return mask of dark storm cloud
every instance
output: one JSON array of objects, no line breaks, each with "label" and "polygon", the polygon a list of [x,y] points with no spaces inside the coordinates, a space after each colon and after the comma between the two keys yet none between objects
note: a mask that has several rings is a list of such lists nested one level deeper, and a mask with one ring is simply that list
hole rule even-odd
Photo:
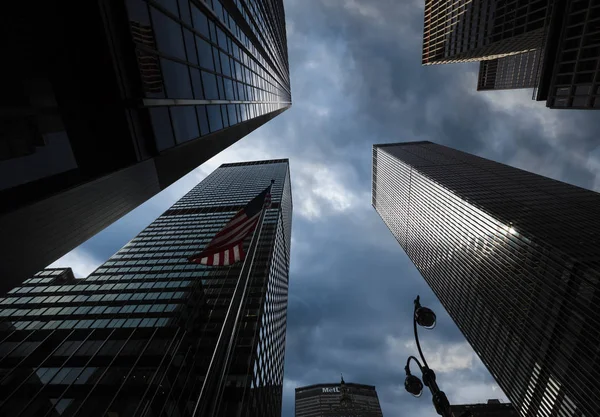
[{"label": "dark storm cloud", "polygon": [[[323,141],[322,149],[333,152],[337,148],[361,148],[369,137],[370,143],[427,139],[507,163],[519,148],[534,148],[538,159],[549,159],[567,145],[581,154],[585,154],[598,145],[597,133],[600,128],[600,120],[594,112],[563,111],[546,109],[544,103],[532,102],[530,89],[507,93],[520,96],[511,106],[493,105],[492,101],[505,102],[506,94],[502,92],[475,93],[477,64],[458,64],[421,67],[422,2],[368,1],[332,1],[311,2],[310,8],[303,2],[287,1],[288,19],[292,22],[291,45],[300,38],[304,47],[296,47],[296,53],[291,55],[295,106],[315,102],[315,89],[321,96],[333,92],[335,96],[324,100],[332,102],[330,118],[304,127],[319,136],[327,136],[329,140]],[[335,45],[327,51],[341,61],[338,65],[318,66],[315,71],[306,71],[305,64],[314,59],[319,45]],[[574,161],[566,159],[563,171],[569,174],[568,182],[589,186],[591,179]],[[548,140],[548,120],[552,120],[560,137],[555,141]],[[338,79],[336,88],[328,88],[325,81],[333,73]],[[497,141],[505,142],[501,149],[494,149]]]},{"label": "dark storm cloud", "polygon": [[[475,93],[477,64],[421,67],[422,2],[372,1],[331,1],[315,2],[286,1],[294,102],[294,108],[269,128],[285,125],[287,147],[295,149],[302,156],[326,163],[346,162],[356,174],[357,181],[343,184],[357,194],[370,189],[371,147],[373,143],[418,140],[430,140],[588,188],[593,188],[599,171],[581,161],[597,146],[596,133],[600,127],[599,118],[592,112],[564,112],[546,109],[543,103],[531,102],[531,91]],[[295,216],[294,233],[296,242],[310,242],[310,249],[293,258],[288,316],[288,339],[286,355],[286,395],[284,416],[292,416],[293,386],[334,380],[342,370],[352,380],[376,385],[386,413],[390,415],[411,410],[420,415],[434,415],[428,401],[416,402],[402,391],[403,363],[389,363],[393,358],[403,362],[407,354],[415,353],[414,346],[396,346],[400,354],[390,357],[390,340],[410,343],[412,336],[411,315],[413,298],[418,292],[438,312],[439,326],[424,336],[426,345],[448,355],[440,361],[457,362],[455,368],[439,374],[452,401],[483,401],[488,396],[504,397],[492,389],[493,380],[469,348],[460,355],[452,347],[466,342],[386,229],[352,223],[353,212],[342,212],[325,226]],[[396,247],[397,252],[380,250],[382,246]]]}]

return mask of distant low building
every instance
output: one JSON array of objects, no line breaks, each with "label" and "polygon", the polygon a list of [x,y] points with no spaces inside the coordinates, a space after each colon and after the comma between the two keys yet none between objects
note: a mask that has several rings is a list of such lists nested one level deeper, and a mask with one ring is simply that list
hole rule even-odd
[{"label": "distant low building", "polygon": [[463,417],[461,416],[470,417],[519,417],[517,412],[510,403],[502,403],[496,399],[491,399],[486,403],[457,405],[451,406],[451,410],[453,417]]},{"label": "distant low building", "polygon": [[303,387],[296,388],[295,393],[295,417],[383,417],[376,390],[374,386],[351,383],[345,383],[343,377],[340,383],[317,384]]}]

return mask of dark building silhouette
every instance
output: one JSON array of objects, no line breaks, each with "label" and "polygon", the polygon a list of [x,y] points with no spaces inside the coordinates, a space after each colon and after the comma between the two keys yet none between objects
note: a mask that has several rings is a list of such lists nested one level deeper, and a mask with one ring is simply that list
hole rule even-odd
[{"label": "dark building silhouette", "polygon": [[451,405],[451,411],[454,417],[459,417],[463,416],[467,417],[518,417],[517,411],[508,403],[502,403],[498,400],[490,399],[487,403],[473,404]]},{"label": "dark building silhouette", "polygon": [[441,0],[425,0],[423,52],[422,59],[423,65],[480,61],[486,59],[493,59],[534,50],[543,47],[545,18],[547,12],[549,1],[521,2],[517,0],[477,0],[471,1],[455,0],[448,2]]},{"label": "dark building silhouette", "polygon": [[540,50],[534,50],[532,51],[490,60],[481,61],[479,71],[477,88],[479,91],[486,90],[533,88],[537,86],[539,74],[538,70],[540,55]]},{"label": "dark building silhouette", "polygon": [[377,394],[374,386],[351,383],[347,383],[342,379],[340,383],[317,384],[298,388],[295,389],[295,417],[382,417],[382,413]]},{"label": "dark building silhouette", "polygon": [[440,0],[426,0],[425,5],[423,50],[422,65],[480,61],[478,90],[521,88],[534,88],[533,99],[545,102],[548,107],[588,109],[600,108],[600,11],[600,2],[596,0],[542,0],[532,1],[510,0],[476,0],[468,2],[460,0],[448,2]]},{"label": "dark building silhouette", "polygon": [[600,294],[600,194],[429,142],[374,145],[372,204],[395,237],[522,417],[533,417],[598,415],[600,405],[600,358],[596,352],[599,338],[600,312],[597,307]]},{"label": "dark building silhouette", "polygon": [[548,36],[545,66],[542,71],[542,78],[536,98],[540,100],[547,100],[547,105],[554,108],[595,109],[600,109],[600,4],[597,0],[557,1],[550,22],[550,32]]},{"label": "dark building silhouette", "polygon": [[0,118],[0,227],[3,237],[0,244],[3,260],[0,264],[0,295],[42,269],[204,162],[287,109],[291,104],[290,86],[283,1],[216,0],[147,2],[143,0],[129,0],[122,2],[41,2],[32,13],[30,5],[18,3],[0,18],[7,41],[4,53],[12,58],[3,76]]},{"label": "dark building silhouette", "polygon": [[[112,416],[204,416],[209,414],[192,414],[195,408],[211,400],[218,410],[215,416],[280,416],[281,410],[291,232],[292,202],[289,169],[287,159],[222,165],[85,279],[75,279],[70,269],[45,269],[12,290],[0,302],[0,416]],[[201,250],[235,214],[271,183],[275,179],[272,189],[272,205],[265,213],[262,227],[257,228],[257,245],[250,246],[250,236],[244,242],[249,275],[242,274],[242,262],[225,268],[188,263],[187,257]],[[236,287],[244,275],[249,278],[238,315],[235,306],[231,310],[236,324],[223,338],[232,341],[230,353],[216,361],[216,378],[208,378],[207,371]],[[204,379],[215,381],[199,401]]]}]

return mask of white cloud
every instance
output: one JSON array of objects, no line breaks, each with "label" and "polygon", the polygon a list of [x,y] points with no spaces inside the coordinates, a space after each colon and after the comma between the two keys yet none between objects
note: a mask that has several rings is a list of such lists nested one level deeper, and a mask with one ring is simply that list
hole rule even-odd
[{"label": "white cloud", "polygon": [[306,106],[308,111],[312,114],[317,116],[320,117],[324,118],[328,117],[331,113],[331,108],[328,106],[324,106],[312,103],[308,103]]},{"label": "white cloud", "polygon": [[448,384],[444,385],[444,389],[448,397],[452,402],[454,404],[463,404],[486,403],[488,399],[496,399],[506,403],[510,402],[498,385],[494,383],[484,383],[477,381],[459,380],[452,384]]},{"label": "white cloud", "polygon": [[[569,124],[561,123],[561,119],[556,112],[558,110],[552,110],[546,107],[545,102],[536,101],[532,99],[532,89],[526,89],[507,90],[489,91],[477,91],[477,73],[473,71],[467,71],[463,77],[464,85],[464,89],[471,95],[478,95],[489,104],[494,111],[507,113],[509,115],[505,119],[510,120],[512,126],[535,124],[544,136],[553,141],[562,137],[569,132]],[[505,142],[507,138],[503,138]]]},{"label": "white cloud", "polygon": [[344,3],[344,7],[351,12],[376,21],[376,23],[381,24],[384,20],[381,11],[372,5],[372,4],[355,0],[346,0]]},{"label": "white cloud", "polygon": [[262,132],[256,132],[244,138],[226,150],[215,156],[187,175],[165,191],[171,200],[175,201],[196,185],[217,168],[224,163],[283,158],[291,158],[290,168],[294,201],[294,213],[308,220],[315,220],[323,216],[343,213],[361,206],[369,209],[370,191],[359,192],[351,188],[351,184],[357,182],[358,174],[349,166],[316,161],[310,151],[303,149],[299,153],[294,151],[292,142],[282,143],[282,138],[276,138]]},{"label": "white cloud", "polygon": [[[294,106],[293,110],[301,119],[317,116],[326,117],[333,113],[338,114],[350,110],[355,103],[350,96],[356,92],[356,88],[361,82],[361,75],[357,70],[353,55],[347,42],[343,37],[337,38],[328,42],[322,42],[312,33],[299,33],[289,38],[289,48],[292,54],[301,58],[291,66]],[[313,123],[313,120],[305,120],[309,123]],[[341,95],[344,99],[340,100]]]},{"label": "white cloud", "polygon": [[276,150],[269,146],[272,138],[262,135],[262,130],[243,138],[225,151],[218,154],[203,164],[198,169],[203,178],[218,168],[221,164],[235,162],[242,162],[258,160],[283,158],[287,157],[286,152],[279,147]]},{"label": "white cloud", "polygon": [[341,5],[349,14],[365,21],[366,25],[377,28],[376,31],[370,29],[371,35],[377,35],[384,34],[398,40],[397,44],[399,48],[405,48],[409,45],[417,47],[417,44],[421,42],[422,36],[422,27],[415,31],[412,24],[418,16],[422,16],[423,4],[422,0],[405,0],[401,2],[394,1],[352,0],[327,0],[324,2],[337,7]]},{"label": "white cloud", "polygon": [[[477,357],[470,345],[465,341],[460,343],[443,343],[432,346],[427,346],[423,347],[423,353],[428,362],[428,365],[438,373],[446,373],[469,369],[473,367]],[[404,340],[390,335],[386,337],[386,353],[390,363],[395,363],[400,368],[404,369],[406,358],[410,355],[416,356],[418,351],[414,340]]]},{"label": "white cloud", "polygon": [[69,267],[73,270],[75,277],[80,278],[86,277],[96,269],[103,261],[103,260],[98,259],[80,248],[76,248],[48,266],[50,268],[60,268]]},{"label": "white cloud", "polygon": [[[578,118],[572,117],[573,112],[546,108],[545,102],[532,101],[532,89],[505,90],[481,92],[476,90],[477,74],[473,71],[467,71],[460,78],[461,89],[470,95],[480,97],[489,104],[497,118],[495,127],[490,132],[487,142],[492,153],[498,155],[504,153],[507,147],[511,148],[511,156],[503,163],[558,180],[563,180],[569,174],[568,170],[573,165],[587,170],[594,178],[591,188],[596,191],[600,191],[600,151],[597,147],[594,152],[587,152],[585,147],[573,146],[571,138],[581,131],[577,125]],[[506,136],[514,129],[522,129],[531,127],[533,132],[538,130],[552,150],[551,152],[535,152],[525,147],[516,147],[512,138]],[[510,129],[505,129],[504,123],[510,122],[506,126]]]},{"label": "white cloud", "polygon": [[563,143],[557,143],[553,144],[553,151],[549,153],[536,153],[526,149],[518,149],[511,157],[508,161],[509,165],[542,175],[551,178],[563,181],[571,166],[579,167],[589,172],[594,177],[592,184],[588,187],[595,191],[600,191],[600,147],[589,153],[585,152],[580,149],[574,149],[570,147],[568,140]]},{"label": "white cloud", "polygon": [[586,168],[595,175],[594,182],[592,188],[595,191],[600,192],[600,145],[587,155],[583,155],[581,163]]},{"label": "white cloud", "polygon": [[362,206],[367,208],[363,201],[369,201],[368,192],[360,193],[350,187],[344,179],[355,179],[357,174],[350,168],[339,165],[331,165],[299,159],[295,159],[291,165],[292,184],[294,195],[294,210],[303,217],[309,220],[315,220],[322,216],[330,214],[340,214]]},{"label": "white cloud", "polygon": [[[447,343],[439,344],[434,347],[428,346],[423,348],[423,353],[428,362],[429,366],[438,373],[446,373],[460,370],[471,369],[477,359],[477,357],[472,348],[466,341],[459,343]],[[412,340],[403,345],[410,351],[417,352],[416,342]]]},{"label": "white cloud", "polygon": [[281,151],[274,153],[267,143],[268,142],[264,136],[259,136],[255,133],[243,138],[225,150],[216,155],[189,173],[173,184],[161,193],[161,199],[165,197],[172,204],[179,199],[220,166],[225,163],[238,162],[282,158],[288,156],[283,156]]}]

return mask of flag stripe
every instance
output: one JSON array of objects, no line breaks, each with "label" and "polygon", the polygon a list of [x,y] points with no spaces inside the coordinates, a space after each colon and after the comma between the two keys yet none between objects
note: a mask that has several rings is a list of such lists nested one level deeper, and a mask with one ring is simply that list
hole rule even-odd
[{"label": "flag stripe", "polygon": [[[257,218],[252,221],[252,222],[245,224],[244,228],[236,231],[237,232],[233,235],[229,236],[227,243],[230,244],[233,242],[237,242],[237,241],[245,236],[255,227],[258,222],[258,218]],[[217,247],[221,247],[225,245],[220,245]]]},{"label": "flag stripe", "polygon": [[[215,237],[211,242],[210,245],[217,245],[223,241],[228,240],[233,234],[246,227],[251,222],[256,219],[260,216],[260,212],[251,218],[245,218],[243,223],[239,223],[234,227],[230,227],[229,223],[225,227],[222,232],[217,235]],[[223,232],[226,233],[221,234]]]},{"label": "flag stripe", "polygon": [[204,250],[188,258],[190,262],[213,266],[226,266],[243,260],[245,256],[243,249],[243,242],[247,236],[255,230],[261,215],[265,209],[270,208],[271,204],[271,185],[255,197],[242,209],[234,215],[231,219],[214,237]]},{"label": "flag stripe", "polygon": [[245,221],[248,217],[244,211],[243,209],[239,211],[238,211],[234,217],[215,235],[215,238],[218,237],[222,236],[223,234],[227,233],[228,230],[241,222]]},{"label": "flag stripe", "polygon": [[[190,260],[197,263],[203,263],[209,265],[213,265],[212,261],[216,258],[213,257],[218,253],[223,253],[228,250],[232,251],[233,250],[237,249],[237,257],[236,261],[240,261],[243,260],[242,249],[243,244],[243,240],[252,229],[256,227],[257,221],[252,224],[248,226],[251,228],[247,231],[243,231],[238,235],[239,239],[234,240],[226,246],[221,246],[217,248],[213,248],[212,250],[203,252],[194,257],[190,257]],[[201,261],[205,259],[207,263]]]},{"label": "flag stripe", "polygon": [[241,210],[231,219],[230,224],[235,224],[239,221],[240,221],[243,216],[245,213]]},{"label": "flag stripe", "polygon": [[239,231],[238,234],[232,237],[226,242],[221,245],[214,247],[209,247],[203,252],[203,256],[212,255],[217,252],[222,252],[230,248],[234,245],[238,243],[239,240],[243,240],[256,226],[258,219],[255,221],[247,225],[245,229]]}]

